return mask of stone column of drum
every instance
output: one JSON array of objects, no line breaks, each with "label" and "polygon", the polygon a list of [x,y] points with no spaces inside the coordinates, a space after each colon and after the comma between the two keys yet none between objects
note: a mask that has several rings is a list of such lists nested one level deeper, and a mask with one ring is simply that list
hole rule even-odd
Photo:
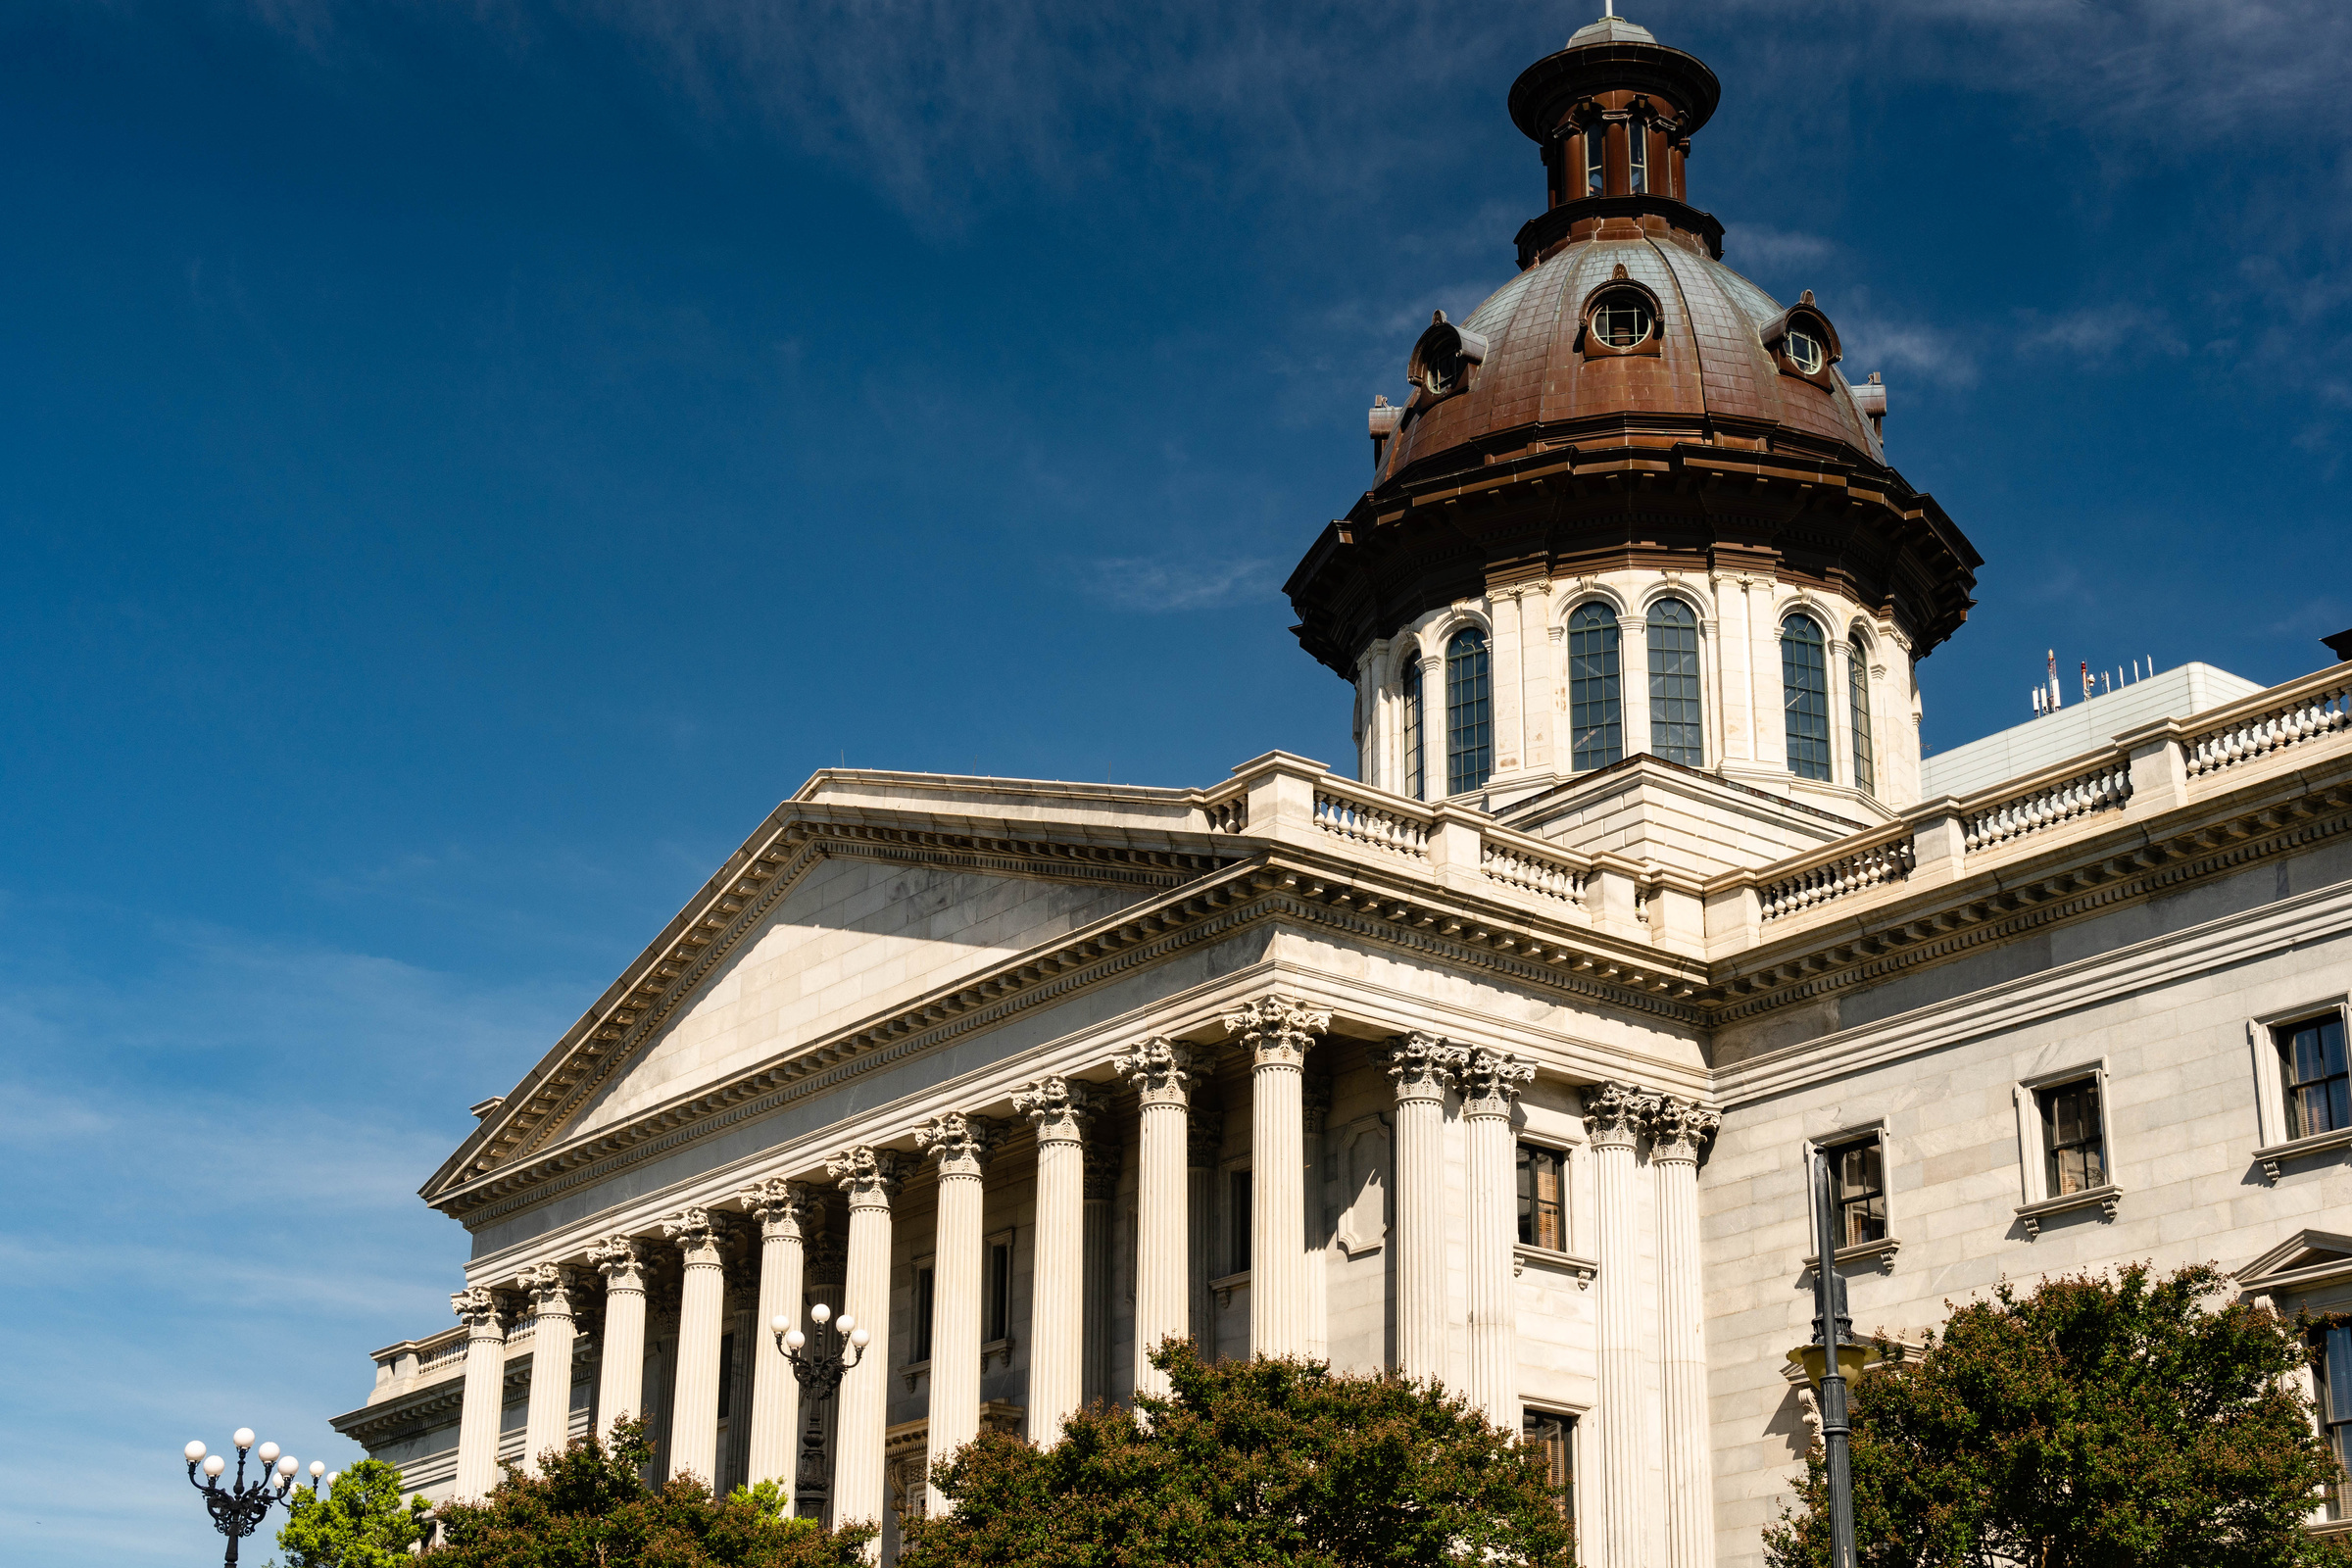
[{"label": "stone column of drum", "polygon": [[[932,1117],[915,1135],[918,1148],[938,1161],[934,1271],[933,1335],[928,1408],[926,1472],[979,1435],[984,1252],[984,1172],[1001,1131],[990,1119],[962,1112],[948,1112]],[[926,1480],[929,1515],[948,1511],[948,1498]]]},{"label": "stone column of drum", "polygon": [[1517,1321],[1513,1266],[1516,1236],[1516,1184],[1511,1113],[1522,1085],[1534,1078],[1534,1067],[1506,1052],[1480,1048],[1470,1051],[1459,1072],[1467,1146],[1467,1246],[1471,1400],[1492,1424],[1517,1436],[1519,1429]]},{"label": "stone column of drum", "polygon": [[1701,1294],[1696,1187],[1697,1154],[1720,1125],[1720,1114],[1686,1101],[1662,1099],[1647,1120],[1657,1183],[1660,1281],[1658,1311],[1664,1435],[1666,1568],[1711,1568],[1715,1553],[1705,1349]]},{"label": "stone column of drum", "polygon": [[717,1416],[725,1312],[725,1251],[732,1220],[724,1213],[698,1205],[662,1220],[662,1231],[678,1245],[683,1258],[679,1328],[671,1407],[669,1475],[676,1477],[691,1475],[716,1487]]},{"label": "stone column of drum", "polygon": [[616,1234],[590,1246],[589,1260],[605,1280],[605,1324],[601,1335],[597,1427],[600,1436],[608,1439],[617,1421],[642,1414],[647,1298],[639,1243],[628,1235]]},{"label": "stone column of drum", "polygon": [[1445,1376],[1447,1306],[1445,1274],[1444,1149],[1445,1103],[1453,1073],[1467,1054],[1431,1034],[1417,1032],[1390,1039],[1375,1054],[1391,1075],[1396,1093],[1394,1196],[1396,1232],[1396,1365],[1405,1376],[1439,1381]]},{"label": "stone column of drum", "polygon": [[1137,1395],[1165,1396],[1169,1388],[1165,1375],[1150,1363],[1148,1354],[1165,1339],[1189,1334],[1187,1273],[1189,1257],[1187,1165],[1189,1085],[1195,1066],[1194,1053],[1187,1047],[1154,1035],[1113,1060],[1113,1067],[1134,1087],[1140,1096],[1134,1384]]},{"label": "stone column of drum", "polygon": [[1305,1054],[1331,1023],[1330,1012],[1304,1008],[1281,997],[1266,997],[1220,1021],[1252,1053],[1252,1199],[1250,1261],[1250,1353],[1294,1356],[1307,1351],[1302,1175],[1302,1078]]},{"label": "stone column of drum", "polygon": [[497,1293],[481,1287],[471,1287],[451,1296],[452,1309],[465,1323],[467,1335],[454,1495],[463,1501],[484,1497],[498,1481],[498,1454],[503,1404],[506,1317],[505,1304]]},{"label": "stone column of drum", "polygon": [[740,1192],[737,1201],[761,1227],[757,1317],[752,1338],[752,1396],[747,1467],[749,1483],[772,1480],[782,1483],[789,1493],[797,1489],[799,1383],[771,1326],[774,1318],[783,1317],[789,1326],[801,1326],[808,1239],[822,1229],[822,1196],[808,1184],[770,1177]]},{"label": "stone column of drum", "polygon": [[1188,1237],[1189,1325],[1195,1344],[1204,1360],[1215,1355],[1215,1320],[1209,1282],[1219,1272],[1212,1258],[1214,1218],[1216,1210],[1215,1185],[1225,1124],[1221,1110],[1195,1104],[1189,1112],[1188,1154]]},{"label": "stone column of drum", "polygon": [[[889,1150],[855,1145],[831,1155],[826,1168],[849,1198],[848,1256],[843,1307],[870,1335],[866,1350],[844,1377],[837,1396],[838,1433],[831,1498],[836,1526],[857,1522],[880,1525],[884,1512],[893,1200],[902,1184],[901,1154]],[[866,1548],[868,1561],[878,1561],[878,1537]]]},{"label": "stone column of drum", "polygon": [[1015,1111],[1031,1120],[1037,1135],[1036,1242],[1029,1352],[1028,1428],[1031,1441],[1042,1447],[1057,1441],[1068,1418],[1083,1405],[1085,1394],[1084,1352],[1088,1328],[1085,1269],[1085,1137],[1096,1106],[1096,1090],[1084,1081],[1052,1076],[1023,1086],[1013,1097]]},{"label": "stone column of drum", "polygon": [[1599,1443],[1597,1482],[1602,1568],[1636,1568],[1641,1563],[1644,1509],[1640,1485],[1642,1463],[1641,1352],[1640,1336],[1644,1304],[1637,1299],[1636,1149],[1640,1128],[1654,1098],[1628,1084],[1612,1082],[1589,1088],[1584,1098],[1593,1155],[1597,1216],[1599,1405],[1596,1412]]},{"label": "stone column of drum", "polygon": [[551,1261],[523,1269],[514,1282],[515,1291],[528,1298],[535,1321],[532,1337],[532,1359],[522,1467],[527,1474],[538,1474],[541,1454],[565,1447],[568,1441],[571,1366],[576,1337],[576,1322],[571,1294],[574,1284],[569,1270]]}]

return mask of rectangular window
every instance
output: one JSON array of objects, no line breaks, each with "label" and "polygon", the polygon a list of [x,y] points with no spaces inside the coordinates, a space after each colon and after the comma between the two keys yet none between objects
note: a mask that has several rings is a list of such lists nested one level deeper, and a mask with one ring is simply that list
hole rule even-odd
[{"label": "rectangular window", "polygon": [[1228,1178],[1227,1233],[1229,1252],[1227,1273],[1237,1274],[1250,1269],[1250,1236],[1252,1192],[1251,1171],[1245,1169],[1231,1172]]},{"label": "rectangular window", "polygon": [[1423,800],[1425,789],[1422,735],[1423,674],[1418,662],[1408,662],[1402,680],[1402,747],[1404,755],[1404,792],[1410,799]]},{"label": "rectangular window", "polygon": [[2048,1197],[2056,1198],[2090,1190],[2107,1184],[2097,1079],[2089,1078],[2037,1091],[2043,1128]]},{"label": "rectangular window", "polygon": [[729,1417],[734,1377],[736,1336],[732,1333],[722,1334],[720,1352],[717,1417],[722,1420]]},{"label": "rectangular window", "polygon": [[1575,1519],[1574,1494],[1574,1439],[1576,1423],[1574,1418],[1529,1409],[1523,1413],[1523,1440],[1538,1447],[1544,1459],[1549,1486],[1562,1514],[1573,1530]]},{"label": "rectangular window", "polygon": [[914,1270],[909,1362],[913,1364],[927,1363],[932,1357],[935,1302],[934,1296],[935,1275],[933,1266],[926,1264]]},{"label": "rectangular window", "polygon": [[1845,1248],[1886,1240],[1888,1235],[1881,1139],[1875,1133],[1866,1138],[1827,1148],[1838,1248]]},{"label": "rectangular window", "polygon": [[1011,1307],[1012,1249],[1009,1241],[991,1242],[988,1250],[986,1312],[983,1338],[985,1344],[1005,1340],[1009,1334]]},{"label": "rectangular window", "polygon": [[2333,1327],[2317,1335],[2319,1356],[2314,1378],[2318,1386],[2318,1413],[2324,1437],[2336,1462],[2338,1474],[2326,1488],[2326,1512],[2330,1521],[2352,1517],[2352,1483],[2347,1482],[2347,1461],[2352,1461],[2352,1327]]},{"label": "rectangular window", "polygon": [[1601,196],[1605,188],[1605,124],[1596,122],[1587,126],[1583,137],[1585,148],[1588,196]]},{"label": "rectangular window", "polygon": [[1648,133],[1646,127],[1637,122],[1628,125],[1630,188],[1636,194],[1647,193],[1647,147]]},{"label": "rectangular window", "polygon": [[2289,1141],[2352,1127],[2352,1075],[2348,1075],[2343,1022],[2339,1013],[2278,1027],[2273,1032],[2279,1054],[2285,1104],[2286,1134]]},{"label": "rectangular window", "polygon": [[1518,1241],[1525,1246],[1555,1250],[1567,1250],[1564,1195],[1565,1156],[1555,1150],[1521,1144],[1517,1152],[1518,1197]]}]

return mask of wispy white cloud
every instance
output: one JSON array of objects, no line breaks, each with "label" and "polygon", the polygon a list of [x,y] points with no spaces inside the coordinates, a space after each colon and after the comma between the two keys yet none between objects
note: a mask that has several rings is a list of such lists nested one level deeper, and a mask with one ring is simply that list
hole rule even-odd
[{"label": "wispy white cloud", "polygon": [[2030,311],[2019,312],[2023,329],[2016,342],[2021,353],[2051,353],[2093,362],[2119,357],[2132,358],[2152,354],[2171,358],[2187,355],[2188,347],[2163,312],[2136,303],[2115,302],[2052,315]]},{"label": "wispy white cloud", "polygon": [[1223,609],[1270,598],[1279,585],[1283,564],[1270,557],[1240,557],[1204,560],[1166,557],[1103,559],[1088,564],[1083,575],[1090,594],[1117,608],[1151,613],[1175,612]]}]

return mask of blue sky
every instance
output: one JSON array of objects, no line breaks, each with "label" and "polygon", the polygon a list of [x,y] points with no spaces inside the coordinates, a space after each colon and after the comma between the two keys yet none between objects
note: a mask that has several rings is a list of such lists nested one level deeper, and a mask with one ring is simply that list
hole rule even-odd
[{"label": "blue sky", "polygon": [[[17,1564],[183,1564],[217,1548],[173,1453],[249,1422],[303,1456],[349,1461],[324,1418],[363,1401],[370,1348],[445,1326],[464,1237],[412,1196],[485,1096],[506,1089],[773,803],[827,763],[1188,784],[1275,746],[1348,764],[1348,689],[1296,650],[1277,584],[1366,479],[1365,405],[1402,392],[1404,353],[1432,307],[1462,315],[1511,274],[1510,235],[1542,199],[1537,157],[1501,111],[1508,82],[1594,5],[1214,0],[1163,11],[1052,0],[347,5],[330,0],[20,2],[0,9],[0,650],[8,746],[0,756],[0,1241],[18,1357],[0,1393],[1,1532]],[[1890,456],[1970,533],[1987,560],[1972,622],[1923,667],[1931,750],[2021,720],[2046,646],[2069,664],[2204,659],[2267,683],[2326,662],[2316,638],[2349,625],[2342,438],[2352,418],[2348,9],[2330,0],[1635,0],[1630,14],[1717,69],[1726,102],[1691,162],[1692,197],[1727,222],[1727,259],[1784,299],[1811,286],[1842,329],[1848,373],[1886,373]]]}]

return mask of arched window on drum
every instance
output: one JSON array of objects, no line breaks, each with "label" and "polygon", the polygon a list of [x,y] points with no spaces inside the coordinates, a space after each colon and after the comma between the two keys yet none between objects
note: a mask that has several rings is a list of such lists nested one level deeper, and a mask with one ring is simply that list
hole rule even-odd
[{"label": "arched window on drum", "polygon": [[1646,630],[1652,754],[1667,761],[1694,767],[1704,766],[1703,727],[1697,613],[1681,599],[1668,598],[1657,601],[1648,611]]},{"label": "arched window on drum", "polygon": [[1448,796],[1482,788],[1492,771],[1492,710],[1489,644],[1484,631],[1475,627],[1464,627],[1448,641],[1446,658],[1447,792]]},{"label": "arched window on drum", "polygon": [[1619,624],[1610,605],[1590,601],[1574,610],[1567,622],[1572,770],[1581,771],[1611,765],[1623,758],[1623,737]]},{"label": "arched window on drum", "polygon": [[1859,635],[1855,633],[1848,642],[1850,726],[1852,733],[1854,785],[1863,792],[1875,795],[1875,749],[1872,728],[1869,683],[1869,652]]},{"label": "arched window on drum", "polygon": [[1788,764],[1790,773],[1802,778],[1824,781],[1832,779],[1830,715],[1825,637],[1820,626],[1804,613],[1788,614],[1781,626]]}]

